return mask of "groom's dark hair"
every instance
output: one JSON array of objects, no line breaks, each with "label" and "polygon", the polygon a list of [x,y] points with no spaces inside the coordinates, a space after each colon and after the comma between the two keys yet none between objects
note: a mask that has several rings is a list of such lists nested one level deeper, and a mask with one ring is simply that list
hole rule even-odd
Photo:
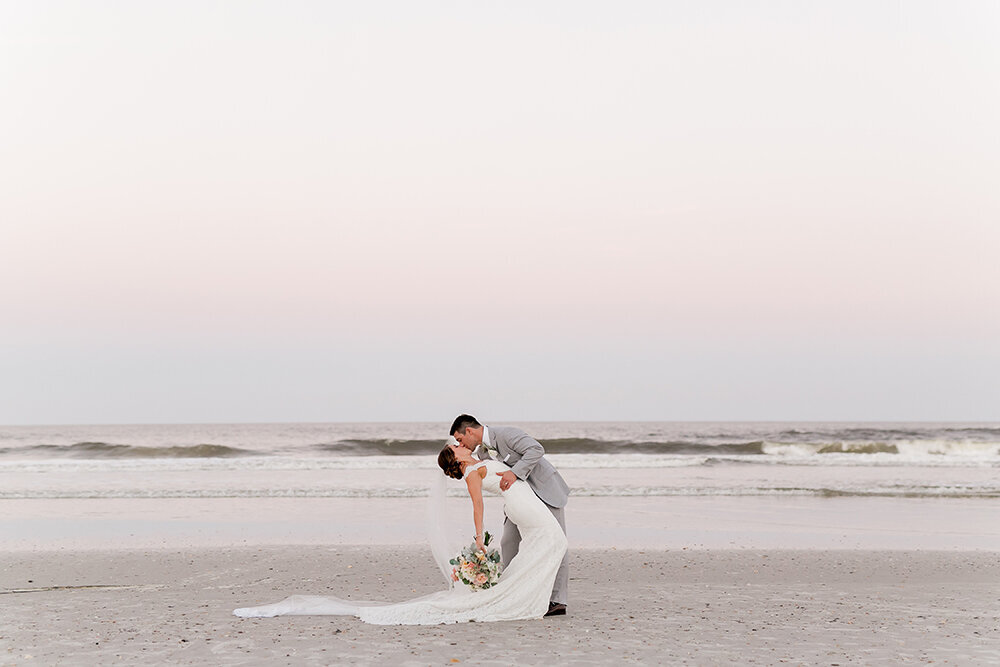
[{"label": "groom's dark hair", "polygon": [[469,427],[480,427],[481,425],[474,416],[466,414],[462,414],[455,419],[451,427],[450,435],[454,436],[458,432],[464,433]]}]

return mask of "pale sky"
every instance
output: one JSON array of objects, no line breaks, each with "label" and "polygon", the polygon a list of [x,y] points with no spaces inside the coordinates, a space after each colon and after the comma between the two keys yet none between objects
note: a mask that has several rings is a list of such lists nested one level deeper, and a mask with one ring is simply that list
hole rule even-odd
[{"label": "pale sky", "polygon": [[0,2],[0,423],[319,421],[448,421],[462,410],[500,420],[999,420],[1000,399],[1000,4],[994,2],[206,2]]}]

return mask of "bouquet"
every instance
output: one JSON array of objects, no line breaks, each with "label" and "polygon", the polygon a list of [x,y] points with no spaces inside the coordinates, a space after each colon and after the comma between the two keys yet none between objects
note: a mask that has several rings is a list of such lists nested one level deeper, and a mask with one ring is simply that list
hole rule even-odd
[{"label": "bouquet", "polygon": [[[486,554],[478,548],[478,544],[474,543],[464,548],[457,556],[449,561],[452,566],[452,581],[460,581],[468,586],[474,591],[490,588],[498,583],[502,570],[501,557],[497,549],[487,549]],[[484,536],[484,545],[488,547],[492,536],[487,531]]]}]

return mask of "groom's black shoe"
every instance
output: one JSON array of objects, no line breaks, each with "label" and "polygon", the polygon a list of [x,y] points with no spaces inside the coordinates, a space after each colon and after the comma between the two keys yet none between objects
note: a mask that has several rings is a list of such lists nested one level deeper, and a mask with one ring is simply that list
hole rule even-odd
[{"label": "groom's black shoe", "polygon": [[550,602],[549,609],[544,615],[545,617],[561,615],[567,615],[567,607],[565,604],[554,602]]}]

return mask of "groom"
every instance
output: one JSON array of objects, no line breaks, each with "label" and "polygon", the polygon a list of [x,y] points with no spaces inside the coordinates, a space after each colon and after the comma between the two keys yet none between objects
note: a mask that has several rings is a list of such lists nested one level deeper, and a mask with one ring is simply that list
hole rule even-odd
[{"label": "groom", "polygon": [[[518,428],[505,426],[490,427],[482,425],[471,415],[463,414],[455,419],[451,427],[451,434],[461,446],[469,450],[481,460],[492,458],[507,464],[512,469],[501,474],[500,488],[505,491],[518,479],[524,480],[549,509],[565,532],[565,506],[568,502],[569,488],[559,473],[544,456],[544,450],[541,444]],[[557,573],[546,616],[565,615],[567,610],[568,592],[568,550]],[[518,551],[521,537],[516,525],[509,520],[505,519],[501,545],[501,555],[505,569]]]}]

